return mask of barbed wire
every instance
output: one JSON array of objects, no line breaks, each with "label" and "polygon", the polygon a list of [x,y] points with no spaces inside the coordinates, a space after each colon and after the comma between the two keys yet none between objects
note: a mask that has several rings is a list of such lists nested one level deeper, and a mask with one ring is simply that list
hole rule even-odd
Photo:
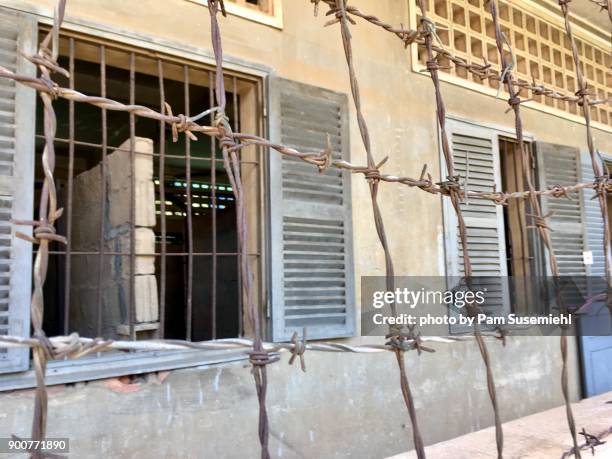
[{"label": "barbed wire", "polygon": [[[523,127],[520,108],[523,101],[520,96],[520,89],[516,89],[513,73],[515,58],[512,46],[508,38],[502,31],[500,26],[496,0],[487,0],[495,32],[495,39],[504,77],[501,82],[506,84],[507,91],[510,96],[507,103],[514,113],[515,123],[515,133],[521,159],[523,178],[529,191],[530,215],[533,219],[535,227],[547,252],[551,272],[556,280],[560,274],[559,267],[550,234],[550,229],[542,212],[539,200],[534,193],[535,189],[530,168],[530,158],[524,142]],[[567,420],[569,429],[578,458],[579,454],[575,423],[569,393],[568,374],[567,327],[562,327],[560,343],[562,365],[561,380],[562,391],[565,403]],[[559,305],[563,304],[558,288],[556,290],[557,300]],[[512,59],[511,63],[506,59],[506,46]]]},{"label": "barbed wire", "polygon": [[[503,71],[497,71],[485,57],[482,63],[471,62],[464,58],[456,55],[446,48],[439,42],[431,46],[438,62],[444,58],[456,66],[464,69],[482,80],[488,80],[503,84]],[[397,36],[407,47],[413,43],[422,48],[426,48],[425,32],[407,28],[402,25],[394,26],[374,15],[365,13],[354,6],[347,6],[346,10],[349,15],[360,18]],[[540,83],[532,76],[531,82],[516,78],[513,83],[519,88],[528,91],[534,96],[541,96],[576,104],[580,102],[580,97],[574,94],[566,94]],[[330,10],[327,14],[333,14],[335,0],[310,0],[315,6],[315,13],[317,12],[319,3],[324,3],[330,6]],[[608,104],[612,103],[612,98],[608,97],[602,99],[590,100],[589,104],[593,105]],[[326,24],[335,23],[334,19]]]},{"label": "barbed wire", "polygon": [[[28,338],[9,335],[0,336],[0,348],[43,348],[54,359],[61,359],[65,358],[76,359],[100,352],[115,351],[129,351],[134,352],[157,351],[196,350],[252,350],[254,340],[243,338],[230,338],[197,342],[181,340],[154,340],[132,341],[81,337],[76,333],[66,336],[56,336],[41,340],[36,337]],[[293,354],[305,350],[323,352],[358,353],[378,353],[396,350],[395,346],[388,344],[366,344],[352,345],[338,342],[322,341],[305,341],[294,335],[291,342],[284,342],[278,343],[262,341],[262,349],[271,352],[288,351]],[[474,340],[470,334],[443,337],[433,336],[420,336],[419,341],[426,343],[448,344]],[[416,339],[406,338],[403,344],[404,350],[413,350]],[[496,339],[500,338],[499,332],[485,332],[485,336]]]},{"label": "barbed wire", "polygon": [[[591,105],[589,101],[590,93],[587,80],[584,76],[580,60],[580,56],[574,36],[569,16],[570,14],[569,4],[571,0],[558,0],[564,22],[567,37],[570,42],[575,69],[576,79],[578,87],[577,95],[580,99],[578,104],[581,108],[585,122],[586,139],[595,182],[602,180],[609,180],[609,174],[604,175],[598,161],[600,159],[599,154],[595,147],[591,124]],[[596,196],[599,201],[603,225],[603,252],[605,259],[605,273],[609,291],[607,301],[608,310],[612,313],[612,263],[612,252],[610,246],[610,228],[607,192],[596,188]],[[561,348],[564,359],[563,372],[565,377],[562,381],[562,388],[566,403],[566,408],[569,426],[573,436],[573,454],[579,459],[581,447],[577,443],[576,431],[571,410],[567,377],[567,342],[562,341]],[[586,442],[594,453],[595,446],[602,444],[597,437],[587,434],[583,427],[582,433],[585,437]],[[561,337],[567,341],[565,332]],[[611,21],[612,19],[612,11],[609,11]]]},{"label": "barbed wire", "polygon": [[[480,198],[502,206],[512,199],[528,199],[533,203],[538,196],[565,197],[584,189],[595,189],[600,197],[612,191],[612,180],[597,174],[594,182],[537,190],[531,185],[527,191],[507,193],[499,191],[483,192],[465,191],[454,171],[452,152],[444,135],[443,146],[449,175],[446,181],[435,183],[424,165],[419,179],[380,173],[388,158],[376,162],[371,151],[368,128],[362,111],[358,84],[353,63],[349,23],[354,24],[353,15],[378,26],[402,39],[405,45],[415,43],[428,51],[428,70],[434,82],[439,123],[444,131],[444,106],[437,77],[439,58],[444,57],[475,74],[507,84],[517,123],[517,137],[522,140],[519,109],[521,101],[513,88],[527,89],[537,94],[581,104],[586,108],[609,100],[591,101],[582,89],[576,96],[567,96],[538,85],[515,80],[505,62],[499,26],[496,22],[498,47],[502,58],[502,73],[492,70],[490,64],[470,64],[432,42],[436,30],[423,11],[422,30],[416,31],[392,26],[347,4],[346,0],[312,0],[316,6],[322,1],[330,7],[328,14],[335,17],[325,25],[339,23],[359,127],[367,157],[367,166],[359,166],[343,160],[333,160],[329,136],[327,149],[305,153],[251,134],[232,132],[225,113],[225,91],[222,69],[223,57],[217,13],[225,14],[223,0],[209,0],[208,5],[211,22],[211,37],[216,63],[215,92],[217,105],[212,109],[217,113],[214,126],[198,125],[199,116],[173,115],[169,105],[161,113],[143,105],[125,104],[103,97],[88,96],[72,89],[59,87],[50,77],[53,72],[68,74],[57,64],[60,28],[63,20],[66,0],[58,0],[52,29],[42,41],[37,54],[28,58],[39,68],[41,77],[27,77],[0,67],[0,77],[9,78],[37,90],[43,102],[45,147],[41,156],[45,178],[41,195],[38,220],[16,223],[34,225],[34,237],[18,234],[22,238],[40,245],[33,268],[34,290],[31,303],[33,338],[0,336],[0,347],[29,347],[33,349],[33,364],[37,382],[31,438],[39,441],[45,438],[47,414],[46,365],[50,359],[73,358],[111,350],[136,351],[195,349],[207,350],[233,349],[247,351],[252,366],[259,403],[259,436],[262,458],[269,459],[266,402],[267,378],[265,366],[278,360],[275,352],[288,351],[292,354],[290,364],[298,357],[304,370],[304,351],[369,353],[390,351],[395,353],[400,371],[400,385],[413,428],[413,438],[419,459],[426,456],[418,428],[414,405],[404,365],[404,352],[414,349],[432,351],[421,343],[452,343],[475,338],[486,366],[488,387],[495,414],[498,457],[503,453],[503,439],[490,362],[483,336],[501,337],[495,333],[485,333],[476,328],[474,337],[422,337],[412,327],[406,331],[391,327],[385,344],[351,345],[333,342],[307,342],[305,329],[301,340],[296,332],[290,343],[267,343],[263,341],[259,315],[252,297],[252,276],[246,250],[248,230],[237,152],[251,145],[258,145],[312,164],[321,172],[331,167],[363,175],[369,184],[376,228],[385,256],[387,286],[393,286],[393,263],[377,198],[379,182],[398,183],[450,198],[461,223],[460,201],[466,198]],[[128,341],[83,338],[76,335],[47,338],[42,328],[44,311],[43,290],[47,269],[50,241],[64,242],[63,237],[55,233],[54,223],[63,213],[57,206],[57,197],[53,175],[55,156],[53,145],[56,128],[56,120],[52,102],[58,98],[89,104],[106,110],[126,112],[133,116],[152,119],[171,125],[174,142],[181,132],[193,140],[198,133],[216,138],[221,145],[224,163],[237,203],[237,222],[243,292],[247,301],[247,311],[254,338],[217,340],[199,343],[173,340]],[[561,343],[563,366],[563,391],[567,404],[567,339],[564,333]],[[472,273],[467,249],[465,223],[460,231],[466,276]],[[544,217],[539,211],[534,214],[538,230],[544,239],[548,233]],[[575,455],[579,456],[580,449],[573,431]],[[496,19],[495,4],[492,0],[492,14]],[[32,451],[32,457],[41,457],[41,453]],[[549,246],[552,262],[555,255]],[[572,414],[568,405],[568,420]]]},{"label": "barbed wire", "polygon": [[[425,0],[419,0],[418,4],[422,15],[421,22],[422,32],[424,37],[427,56],[427,68],[433,84],[435,97],[437,121],[440,132],[441,146],[448,175],[453,180],[451,184],[458,182],[455,172],[454,156],[446,129],[446,109],[440,86],[439,71],[440,67],[438,60],[433,51],[434,39],[440,41],[436,33],[435,24],[427,16]],[[503,432],[493,373],[488,349],[483,339],[479,324],[475,320],[473,331],[485,368],[488,392],[494,414],[494,419],[498,459],[503,457]],[[472,276],[472,269],[471,256],[468,247],[468,241],[467,228],[461,207],[461,196],[459,192],[460,187],[449,187],[450,199],[457,218],[459,237],[463,259],[464,274],[469,280]],[[472,315],[477,315],[478,309],[473,303],[468,303],[468,312]]]},{"label": "barbed wire", "polygon": [[[233,137],[241,142],[227,149],[230,151],[237,151],[253,145],[271,149],[283,155],[296,158],[317,167],[321,173],[329,168],[344,169],[356,174],[361,174],[368,178],[374,178],[383,182],[394,183],[419,188],[430,193],[446,195],[450,193],[449,187],[459,188],[460,197],[489,200],[500,205],[505,205],[510,200],[528,198],[532,191],[501,192],[503,191],[480,192],[462,189],[461,184],[456,178],[449,181],[435,182],[428,170],[428,166],[424,165],[418,179],[407,176],[381,173],[382,166],[387,163],[388,156],[373,167],[357,165],[345,160],[332,159],[332,146],[320,151],[303,152],[288,146],[273,142],[253,134],[234,132]],[[172,115],[167,110],[163,113],[146,106],[125,104],[108,98],[87,95],[73,89],[61,87],[54,83],[38,78],[20,75],[0,65],[0,77],[11,79],[38,91],[47,93],[54,97],[76,102],[89,104],[107,110],[129,113],[139,117],[156,120],[168,124],[178,133],[190,134],[197,133],[216,138],[221,133],[218,127],[199,124],[182,114]],[[566,186],[556,185],[545,190],[535,190],[535,196],[566,197],[583,189],[594,189],[612,192],[612,179],[604,178],[593,182],[585,182]]]},{"label": "barbed wire", "polygon": [[[16,236],[39,245],[33,268],[33,280],[34,288],[30,306],[31,322],[34,337],[42,343],[49,342],[43,330],[44,304],[43,290],[47,274],[49,251],[49,245],[51,241],[66,243],[66,239],[56,234],[55,221],[62,215],[63,209],[57,209],[57,196],[54,178],[55,158],[54,142],[57,124],[53,103],[54,98],[50,93],[39,91],[43,106],[43,124],[45,143],[41,160],[44,177],[39,206],[39,220],[28,222],[14,222],[23,225],[34,226],[33,237],[17,232]],[[57,64],[59,52],[59,30],[65,14],[65,0],[59,0],[55,9],[53,26],[42,41],[36,55],[28,57],[38,68],[41,74],[40,81],[52,85],[51,72],[68,73]],[[50,356],[41,346],[32,349],[32,360],[37,382],[31,433],[32,440],[40,442],[46,437],[48,396],[45,382],[46,366]],[[44,453],[39,450],[31,451],[31,458],[37,459],[44,457]]]},{"label": "barbed wire", "polygon": [[[378,194],[380,182],[378,170],[387,160],[387,158],[377,163],[372,152],[369,128],[362,110],[359,85],[354,65],[350,28],[348,23],[353,23],[349,18],[347,12],[347,0],[335,0],[335,8],[329,10],[335,14],[335,19],[325,25],[339,23],[344,52],[347,66],[352,98],[355,109],[358,126],[363,146],[366,154],[368,171],[364,175],[368,182],[374,221],[379,241],[384,254],[386,286],[387,291],[393,291],[395,286],[393,258],[389,246],[382,214],[378,201]],[[402,326],[390,325],[387,337],[394,348],[400,374],[400,386],[405,405],[408,411],[412,428],[414,446],[419,459],[425,459],[424,444],[420,433],[414,401],[405,367],[405,350],[403,346],[406,339],[412,339],[420,352],[420,342],[415,331],[415,326],[408,326],[405,332]],[[390,305],[392,315],[396,316],[396,305],[394,301]]]},{"label": "barbed wire", "polygon": [[595,4],[600,7],[602,12],[606,11],[608,12],[608,16],[611,22],[612,22],[612,0],[588,0],[591,2]]}]

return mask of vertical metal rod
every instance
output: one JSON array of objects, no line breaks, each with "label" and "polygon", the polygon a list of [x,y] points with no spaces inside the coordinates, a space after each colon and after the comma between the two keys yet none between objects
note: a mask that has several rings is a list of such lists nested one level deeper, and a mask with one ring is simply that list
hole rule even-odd
[{"label": "vertical metal rod", "polygon": [[[102,332],[102,297],[104,289],[102,287],[102,277],[104,261],[104,250],[106,203],[106,167],[107,145],[108,141],[107,136],[107,109],[101,108],[101,117],[102,143],[100,172],[101,170],[101,190],[99,240],[97,296],[97,336],[101,336]],[[106,60],[105,45],[100,45],[100,87],[101,97],[106,97]]]},{"label": "vertical metal rod", "polygon": [[[63,327],[64,335],[69,335],[69,329],[70,297],[71,273],[72,230],[72,213],[73,185],[75,141],[75,130],[74,126],[75,120],[75,106],[74,101],[69,101],[69,138],[68,153],[69,157],[68,168],[68,175],[66,213],[66,250],[65,261],[64,284],[64,308]],[[74,73],[75,68],[74,63],[74,38],[69,38],[69,71],[70,75],[69,82],[69,88],[74,89],[75,82]]]},{"label": "vertical metal rod", "polygon": [[[166,283],[166,253],[167,249],[166,232],[166,218],[165,195],[165,150],[166,146],[165,133],[165,122],[160,120],[159,155],[159,171],[158,175],[159,179],[160,213],[161,239],[161,245],[160,250],[161,254],[160,265],[159,307],[159,338],[163,339],[165,335],[165,305]],[[164,84],[163,65],[162,60],[158,58],[158,69],[160,102],[160,111],[164,114],[165,91]]]},{"label": "vertical metal rod", "polygon": [[[262,161],[263,155],[261,146],[254,146],[257,150],[255,161],[258,169],[257,194],[259,198],[258,215],[258,228],[259,234],[257,252],[261,255],[258,255],[259,289],[258,301],[265,306],[265,314],[263,314],[266,319],[270,318],[271,314],[267,291],[267,285],[264,279],[264,258],[262,254],[266,243],[265,236],[262,226],[263,219],[266,214],[267,202],[264,192],[265,186],[264,180],[267,175],[266,171],[267,161]],[[262,83],[258,81],[256,85],[257,97],[257,107],[263,108],[256,111],[256,127],[258,134],[267,136],[264,112],[266,108],[263,96]],[[243,325],[241,320],[241,327]]]},{"label": "vertical metal rod", "polygon": [[[212,224],[212,277],[211,300],[211,305],[212,339],[216,339],[217,329],[216,319],[217,307],[217,303],[216,299],[217,289],[217,232],[216,209],[217,202],[216,195],[216,141],[215,137],[211,136],[211,194]],[[215,80],[212,72],[209,70],[209,99],[211,107],[214,102],[214,94],[213,89],[215,85]],[[212,112],[210,116],[211,121],[211,125],[214,125],[214,115]]]},{"label": "vertical metal rod", "polygon": [[[191,163],[191,142],[189,136],[185,136],[186,188],[187,221],[188,243],[187,285],[187,306],[186,329],[186,338],[189,342],[192,338],[193,306],[192,302],[193,286],[193,232],[192,209],[192,204]],[[184,109],[186,117],[190,117],[189,67],[186,65],[183,66],[184,80]]]},{"label": "vertical metal rod", "polygon": [[[237,264],[238,288],[238,313],[239,335],[240,336],[242,332],[242,314],[243,300],[242,293],[243,289],[240,265],[241,261],[240,250],[238,250],[236,258]],[[239,132],[239,119],[237,87],[237,79],[234,75],[232,78],[232,84],[233,118],[233,128],[234,132]],[[240,163],[242,160],[242,151],[238,150],[238,156]]]},{"label": "vertical metal rod", "polygon": [[[135,115],[130,112],[129,119],[130,143],[130,245],[130,272],[129,289],[130,293],[129,308],[129,333],[132,340],[136,340],[135,327],[135,309],[136,305],[135,278],[135,219],[136,215],[135,182],[135,120]],[[131,51],[130,56],[129,98],[131,104],[135,104],[135,53]]]}]

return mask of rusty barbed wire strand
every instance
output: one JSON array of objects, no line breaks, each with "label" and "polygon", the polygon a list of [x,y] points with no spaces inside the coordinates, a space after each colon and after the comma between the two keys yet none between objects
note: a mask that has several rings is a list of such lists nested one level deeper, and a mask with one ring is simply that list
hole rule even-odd
[{"label": "rusty barbed wire strand", "polygon": [[[70,335],[49,337],[46,345],[36,338],[27,338],[9,335],[0,335],[0,348],[32,348],[43,347],[50,351],[50,359],[60,359],[64,358],[77,359],[93,353],[116,350],[121,351],[169,351],[190,349],[201,350],[252,350],[254,340],[243,338],[230,338],[197,342],[171,339],[132,341],[82,337],[75,333]],[[262,349],[272,352],[288,351],[299,356],[302,349],[310,351],[325,352],[340,352],[364,354],[386,352],[395,352],[396,346],[389,344],[365,344],[353,345],[337,342],[316,341],[302,342],[293,341],[276,343],[261,341]],[[460,342],[470,341],[474,338],[468,333],[461,335],[454,335],[446,337],[432,336],[420,336],[419,340],[426,343],[449,344]],[[405,338],[404,343],[404,350],[413,350],[416,339]],[[499,339],[499,334],[493,331],[482,334],[487,337],[493,339]]]},{"label": "rusty barbed wire strand", "polygon": [[[427,16],[425,0],[418,1],[422,16],[421,20],[427,55],[427,67],[433,84],[436,104],[437,123],[440,129],[441,145],[446,165],[449,196],[457,218],[460,242],[463,254],[464,272],[466,278],[470,283],[472,275],[471,257],[469,253],[467,229],[461,208],[461,197],[459,191],[459,178],[455,173],[455,168],[453,152],[450,146],[446,129],[446,110],[440,87],[438,56],[434,56],[433,45],[434,36],[436,38],[435,25]],[[485,368],[488,392],[494,414],[495,434],[498,459],[503,458],[503,431],[492,367],[489,352],[482,336],[479,324],[475,320],[474,325],[474,334]],[[468,312],[472,315],[477,314],[478,308],[471,302],[468,306]]]},{"label": "rusty barbed wire strand", "polygon": [[[612,434],[612,426],[596,435],[588,434],[584,428],[582,430],[579,434],[584,436],[585,440],[583,444],[579,445],[579,450],[585,450],[590,449],[593,456],[595,455],[595,447],[602,445],[606,443],[603,439]],[[561,459],[565,459],[570,457],[574,455],[574,448],[571,448],[562,454]]]},{"label": "rusty barbed wire strand", "polygon": [[[244,255],[247,228],[240,177],[240,165],[236,152],[249,145],[260,145],[315,165],[322,171],[331,166],[364,175],[370,183],[382,181],[402,183],[435,194],[464,196],[488,199],[502,206],[509,199],[520,199],[537,195],[566,196],[571,192],[588,188],[609,192],[612,187],[609,178],[565,187],[555,187],[545,190],[514,193],[474,193],[461,190],[449,191],[447,183],[434,184],[424,166],[420,180],[380,173],[379,169],[387,158],[376,165],[369,154],[367,167],[356,166],[345,161],[331,161],[331,147],[319,152],[301,152],[250,134],[232,133],[224,113],[225,95],[222,73],[222,57],[220,36],[216,17],[219,7],[225,15],[223,0],[210,0],[209,5],[211,16],[211,30],[217,65],[216,94],[219,105],[213,109],[218,112],[214,126],[201,126],[196,123],[197,117],[166,115],[140,105],[126,105],[106,98],[87,96],[76,91],[60,87],[51,79],[50,72],[68,73],[57,64],[60,25],[64,18],[65,0],[58,0],[52,29],[41,43],[38,54],[28,58],[40,68],[41,78],[23,77],[0,67],[0,77],[10,78],[37,90],[43,100],[45,144],[42,160],[45,177],[39,209],[39,220],[13,223],[34,225],[34,238],[18,233],[19,237],[40,245],[34,267],[34,290],[31,303],[34,338],[25,338],[6,336],[0,337],[0,347],[32,347],[37,386],[32,432],[33,439],[43,439],[46,433],[47,397],[44,379],[47,361],[51,359],[76,358],[111,349],[132,350],[215,349],[248,348],[252,365],[265,371],[254,374],[260,405],[260,440],[262,444],[262,457],[267,457],[267,417],[265,410],[266,365],[277,358],[269,353],[288,349],[292,354],[291,362],[298,356],[302,361],[305,350],[366,353],[393,351],[398,357],[402,379],[402,391],[409,389],[403,368],[403,351],[415,348],[420,351],[419,343],[427,341],[445,343],[461,341],[472,337],[455,337],[449,338],[400,336],[399,343],[391,341],[383,345],[364,345],[354,346],[332,342],[306,343],[304,336],[301,342],[295,336],[291,343],[265,343],[261,340],[257,311],[252,300],[252,289],[245,288],[253,329],[258,331],[254,340],[219,340],[202,343],[167,341],[117,341],[100,339],[80,338],[75,334],[65,337],[47,338],[41,328],[44,308],[42,289],[45,281],[50,241],[65,242],[64,237],[55,234],[54,223],[61,215],[63,209],[58,209],[53,173],[55,158],[53,143],[55,136],[55,116],[52,100],[59,97],[78,102],[83,102],[109,110],[120,111],[170,124],[175,138],[182,132],[191,137],[195,131],[220,139],[226,169],[241,207],[237,204],[237,216],[242,244],[241,251]],[[378,25],[408,40],[405,30]],[[336,0],[346,8],[337,22],[348,21],[348,8],[343,0]],[[250,266],[246,263],[241,266],[245,279],[249,279]],[[361,17],[373,23],[375,17],[361,14]],[[33,457],[40,457],[40,453],[32,452]],[[404,393],[405,401],[412,398]]]},{"label": "rusty barbed wire strand", "polygon": [[[577,95],[580,99],[579,105],[581,106],[585,123],[587,144],[592,167],[596,183],[598,182],[609,181],[609,176],[603,173],[599,163],[598,165],[599,154],[595,147],[592,130],[589,100],[590,93],[587,80],[584,76],[581,65],[580,58],[574,37],[569,17],[569,4],[570,0],[558,0],[563,15],[566,34],[570,42],[575,69],[576,78],[578,87]],[[603,249],[605,260],[605,274],[609,286],[612,287],[612,254],[610,246],[610,229],[609,216],[606,195],[611,192],[609,187],[602,186],[595,189],[598,197],[604,226],[604,232]]]},{"label": "rusty barbed wire strand", "polygon": [[[595,147],[591,124],[591,110],[589,102],[590,93],[587,80],[584,76],[581,64],[580,57],[574,36],[569,16],[570,14],[569,4],[571,0],[558,0],[559,5],[563,16],[566,35],[570,43],[575,70],[576,80],[578,88],[576,95],[581,99],[577,105],[581,106],[585,124],[586,138],[595,182],[609,179],[608,175],[603,173],[598,163],[599,155]],[[608,287],[607,302],[608,311],[612,311],[612,255],[610,245],[610,229],[609,214],[607,204],[608,189],[603,187],[595,189],[600,206],[603,224],[603,251],[605,259],[605,274]],[[585,437],[586,443],[591,449],[594,455],[594,450],[601,442],[592,442],[598,437],[589,436],[583,427],[582,433]],[[576,458],[580,458],[580,447],[575,439],[573,453]],[[610,17],[612,21],[612,8],[609,8]],[[564,394],[568,389],[564,386]]]},{"label": "rusty barbed wire strand", "polygon": [[[363,173],[368,182],[370,192],[373,215],[378,238],[384,253],[385,263],[386,287],[388,291],[394,291],[394,267],[381,210],[378,201],[378,195],[380,180],[380,167],[387,161],[388,157],[377,163],[372,152],[369,130],[362,110],[359,85],[354,66],[350,29],[348,24],[353,21],[346,15],[347,0],[336,0],[334,9],[330,6],[329,14],[333,12],[335,19],[326,22],[325,27],[339,22],[342,41],[348,72],[351,92],[361,139],[366,153],[368,170]],[[390,325],[387,337],[389,339],[388,344],[394,347],[399,370],[402,395],[411,421],[414,446],[418,459],[425,459],[424,444],[419,430],[417,416],[413,398],[405,368],[405,350],[402,344],[406,338],[413,338],[420,354],[418,335],[414,336],[414,326],[409,326],[407,333],[403,332],[401,327]],[[390,305],[392,315],[397,316],[396,306],[393,301]]]},{"label": "rusty barbed wire strand", "polygon": [[[347,6],[347,13],[351,16],[358,17],[395,35],[403,42],[406,47],[414,43],[419,47],[426,48],[425,36],[422,31],[406,28],[401,25],[397,27],[386,22],[374,15],[365,13],[353,6]],[[442,43],[432,44],[432,50],[440,57],[445,58],[456,66],[463,68],[480,79],[485,80],[500,82],[502,78],[502,72],[493,69],[491,64],[484,57],[482,64],[469,61],[454,54],[443,46]],[[532,81],[519,80],[515,81],[516,86],[529,92],[534,96],[542,96],[571,103],[578,103],[580,98],[571,94],[565,94],[539,83],[532,76]],[[320,3],[324,3],[333,8],[336,0],[309,0],[314,4],[316,9]],[[589,101],[590,105],[608,104],[612,103],[611,97],[603,99]]]},{"label": "rusty barbed wire strand", "polygon": [[[54,241],[66,244],[66,239],[56,234],[55,221],[61,216],[63,209],[57,209],[57,196],[54,178],[55,158],[54,142],[57,124],[52,95],[47,92],[39,92],[43,105],[43,124],[45,143],[41,160],[44,177],[40,198],[38,220],[13,222],[15,224],[34,226],[33,238],[17,231],[14,235],[39,246],[33,268],[33,278],[34,288],[30,305],[31,321],[34,339],[41,345],[32,348],[33,365],[36,378],[36,387],[31,436],[32,441],[43,441],[46,436],[48,400],[45,378],[47,362],[51,356],[49,341],[43,330],[44,302],[43,290],[47,274],[49,251],[49,242]],[[67,75],[66,71],[60,68],[57,63],[59,51],[59,30],[64,17],[66,0],[59,0],[55,8],[53,26],[42,41],[35,56],[27,56],[30,61],[38,67],[41,75],[40,80],[51,84],[51,71]],[[35,449],[30,451],[32,458],[37,459],[46,456],[39,450]]]},{"label": "rusty barbed wire strand", "polygon": [[[108,98],[87,95],[73,89],[61,87],[52,82],[46,82],[41,79],[20,75],[0,66],[0,78],[8,78],[41,92],[46,92],[55,97],[77,102],[89,104],[107,110],[130,113],[136,116],[167,123],[176,131],[176,137],[181,132],[188,136],[194,132],[209,136],[219,136],[219,130],[216,126],[200,125],[183,115],[173,115],[167,109],[162,113],[145,106],[124,104]],[[237,151],[248,146],[255,145],[274,150],[278,153],[297,158],[305,162],[316,166],[321,172],[331,167],[349,170],[353,173],[367,175],[373,171],[367,166],[359,166],[344,160],[332,160],[330,148],[314,152],[301,152],[288,146],[276,143],[252,134],[234,132],[233,137],[241,142],[227,151]],[[416,187],[433,194],[447,194],[446,187],[433,182],[425,164],[418,179],[378,172],[377,178],[382,182],[397,183],[411,187]],[[588,182],[567,186],[558,185],[545,190],[537,190],[535,195],[542,196],[564,197],[581,189],[594,189],[605,187],[608,191],[612,190],[612,179],[605,179],[598,182]],[[491,192],[478,192],[461,190],[461,196],[490,200],[502,206],[512,199],[524,199],[530,195],[530,191],[521,191],[509,193],[492,190]]]},{"label": "rusty barbed wire strand", "polygon": [[[550,235],[550,230],[545,219],[551,215],[543,216],[539,201],[536,196],[530,169],[530,158],[525,146],[520,108],[521,103],[525,101],[520,99],[520,89],[515,89],[516,80],[514,79],[512,66],[506,58],[505,45],[509,48],[508,50],[514,62],[514,53],[509,40],[503,33],[500,26],[496,0],[488,0],[489,7],[495,32],[495,38],[499,56],[505,78],[501,83],[505,83],[509,95],[508,104],[514,113],[515,123],[515,131],[522,164],[522,172],[529,191],[529,202],[535,227],[547,251],[551,272],[554,278],[558,279],[560,273],[556,256]],[[567,327],[562,327],[560,341],[560,347],[562,364],[561,381],[561,386],[565,404],[567,421],[576,453],[576,457],[580,459],[575,423],[569,394],[568,367],[568,346]],[[557,301],[560,307],[564,306],[558,289],[556,289]]]},{"label": "rusty barbed wire strand", "polygon": [[[256,388],[259,410],[258,432],[262,459],[269,459],[269,423],[266,405],[267,383],[267,365],[278,361],[279,357],[271,354],[270,350],[264,348],[259,313],[253,297],[253,275],[249,260],[247,246],[249,226],[248,226],[237,144],[225,111],[226,103],[225,87],[223,71],[223,56],[221,36],[217,16],[220,7],[223,16],[226,14],[223,0],[208,0],[208,9],[210,14],[211,28],[211,38],[215,61],[215,96],[217,105],[215,123],[218,133],[217,138],[222,149],[223,163],[231,185],[236,204],[236,217],[238,237],[238,250],[240,254],[240,265],[242,284],[242,294],[245,298],[248,318],[254,338],[249,356]],[[304,355],[299,355],[302,360]]]},{"label": "rusty barbed wire strand", "polygon": [[600,7],[602,11],[606,10],[608,14],[608,16],[611,22],[612,22],[612,0],[588,0],[591,2],[595,4]]},{"label": "rusty barbed wire strand", "polygon": [[595,4],[600,7],[602,11],[612,9],[611,7],[610,9],[610,0],[589,0],[590,2]]}]

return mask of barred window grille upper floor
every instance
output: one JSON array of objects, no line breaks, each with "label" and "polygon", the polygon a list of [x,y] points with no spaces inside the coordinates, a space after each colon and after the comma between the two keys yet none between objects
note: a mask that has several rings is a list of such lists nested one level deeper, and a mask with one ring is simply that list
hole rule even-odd
[{"label": "barred window grille upper floor", "polygon": [[230,0],[231,2],[244,7],[252,8],[267,14],[274,14],[274,0]]},{"label": "barred window grille upper floor", "polygon": [[[530,82],[534,80],[550,88],[566,94],[574,94],[576,89],[575,69],[570,44],[561,23],[552,24],[550,20],[540,17],[516,4],[499,1],[499,14],[501,29],[511,43],[516,59],[516,67],[513,71],[518,79]],[[484,58],[496,70],[500,70],[500,61],[495,41],[495,31],[485,0],[426,0],[428,16],[437,24],[437,33],[443,44],[458,56],[464,58],[469,62],[482,64]],[[595,99],[612,98],[612,57],[609,46],[578,38],[576,42],[584,74]],[[497,89],[499,82],[487,79],[481,80],[478,76],[471,74],[464,68],[450,65],[446,59],[440,58],[440,65],[443,72],[468,81]],[[576,115],[580,114],[577,104],[536,95],[532,98],[537,102]],[[608,104],[601,104],[591,109],[593,121],[612,126],[612,107]],[[419,49],[418,59],[420,64],[425,64],[427,57],[423,49]]]}]

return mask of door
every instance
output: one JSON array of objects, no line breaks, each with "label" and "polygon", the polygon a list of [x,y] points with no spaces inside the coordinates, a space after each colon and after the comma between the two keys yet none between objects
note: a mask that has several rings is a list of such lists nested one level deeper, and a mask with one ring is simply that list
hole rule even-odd
[{"label": "door", "polygon": [[[612,391],[612,319],[609,310],[603,301],[598,301],[589,306],[589,314],[582,317],[579,323],[579,339],[583,386],[583,395],[588,398],[605,392]],[[588,288],[590,295],[605,289],[605,256],[603,248],[604,230],[599,201],[595,196],[594,190],[584,190],[584,201],[585,227],[587,250],[592,256],[592,263],[587,265]],[[582,181],[592,181],[594,176],[589,155],[585,153],[581,154],[582,175]],[[608,196],[608,210],[612,203],[612,199]]]}]

